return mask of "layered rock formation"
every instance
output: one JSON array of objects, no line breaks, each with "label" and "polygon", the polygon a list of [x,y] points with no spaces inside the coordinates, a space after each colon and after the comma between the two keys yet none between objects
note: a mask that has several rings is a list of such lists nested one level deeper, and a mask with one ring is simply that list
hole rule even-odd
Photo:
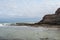
[{"label": "layered rock formation", "polygon": [[40,24],[60,24],[60,8],[58,8],[56,12],[54,13],[56,14],[53,14],[45,15],[41,21],[37,23]]}]

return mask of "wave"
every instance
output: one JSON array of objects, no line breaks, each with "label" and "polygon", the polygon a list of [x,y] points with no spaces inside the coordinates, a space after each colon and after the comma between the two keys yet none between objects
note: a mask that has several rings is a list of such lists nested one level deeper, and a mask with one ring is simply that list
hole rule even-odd
[{"label": "wave", "polygon": [[11,25],[11,23],[0,23],[0,26],[7,26]]},{"label": "wave", "polygon": [[0,26],[3,26],[3,24],[0,24]]}]

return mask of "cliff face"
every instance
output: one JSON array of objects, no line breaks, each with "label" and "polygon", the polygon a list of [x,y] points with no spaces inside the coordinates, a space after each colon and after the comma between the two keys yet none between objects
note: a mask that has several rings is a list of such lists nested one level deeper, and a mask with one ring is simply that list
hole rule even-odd
[{"label": "cliff face", "polygon": [[41,21],[37,23],[39,24],[43,23],[41,24],[60,24],[60,8],[58,8],[56,12],[54,13],[56,14],[53,14],[45,15]]}]

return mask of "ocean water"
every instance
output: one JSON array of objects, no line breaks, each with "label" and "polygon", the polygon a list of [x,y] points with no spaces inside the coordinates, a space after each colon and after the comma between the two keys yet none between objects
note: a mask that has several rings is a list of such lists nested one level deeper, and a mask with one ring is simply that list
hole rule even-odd
[{"label": "ocean water", "polygon": [[49,28],[37,27],[24,26],[2,26],[1,24],[0,29],[0,40],[60,40],[60,29],[58,28]]}]

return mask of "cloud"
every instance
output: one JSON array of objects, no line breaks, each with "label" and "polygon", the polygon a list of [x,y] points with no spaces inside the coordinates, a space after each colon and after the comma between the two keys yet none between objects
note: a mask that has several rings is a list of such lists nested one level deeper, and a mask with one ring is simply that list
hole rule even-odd
[{"label": "cloud", "polygon": [[55,1],[51,0],[0,0],[0,17],[5,18],[20,18],[18,17],[22,18],[20,17],[27,18],[35,18],[35,17],[39,18],[40,16],[40,18],[47,14],[51,14],[54,13],[57,8],[60,7],[60,1],[58,0],[53,0]]}]

